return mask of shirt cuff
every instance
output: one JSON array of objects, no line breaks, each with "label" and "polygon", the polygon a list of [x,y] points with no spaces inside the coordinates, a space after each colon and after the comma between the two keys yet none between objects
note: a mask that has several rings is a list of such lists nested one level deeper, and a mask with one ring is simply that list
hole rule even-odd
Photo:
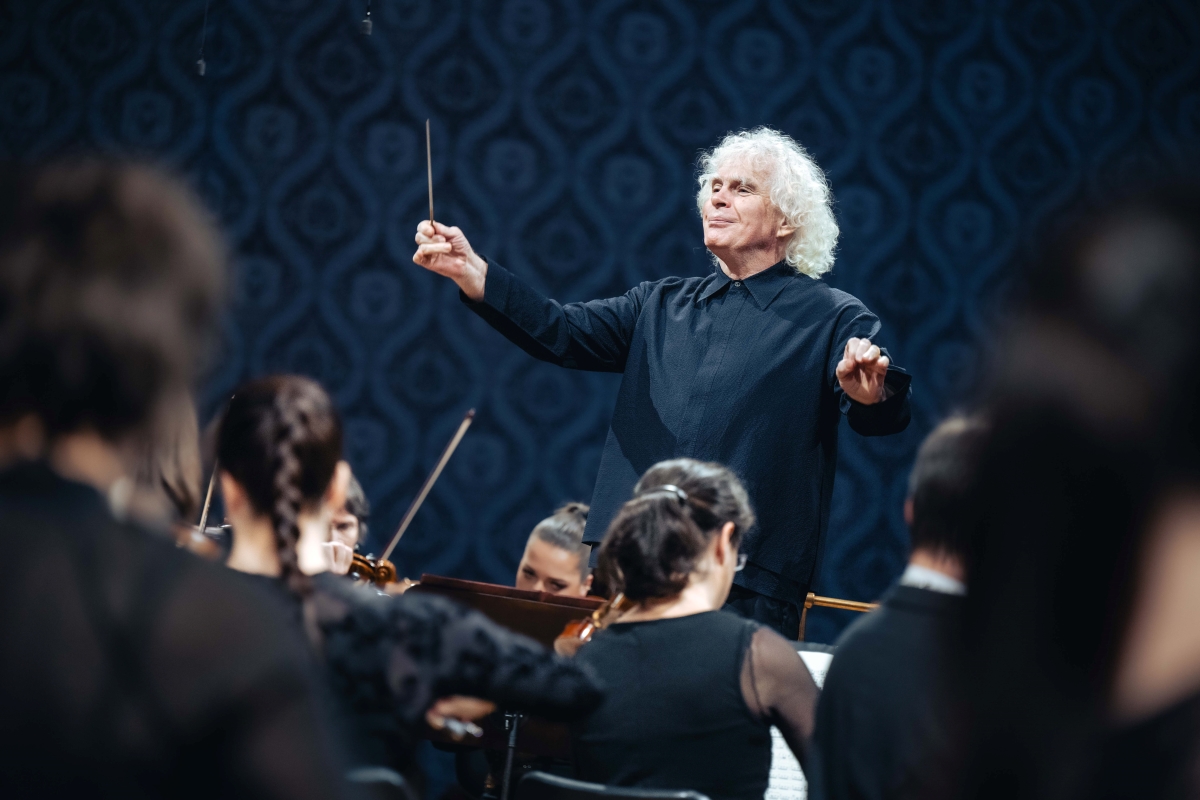
[{"label": "shirt cuff", "polygon": [[901,368],[889,366],[885,379],[885,387],[892,393],[885,400],[872,404],[863,404],[845,396],[848,406],[846,413],[852,428],[857,432],[864,435],[885,435],[902,431],[907,427],[910,419],[910,398],[911,376]]},{"label": "shirt cuff", "polygon": [[480,301],[475,301],[466,296],[460,288],[459,295],[460,301],[469,306],[487,305],[499,311],[504,311],[516,276],[491,259],[481,254],[479,255],[488,265],[487,273],[485,279],[485,291],[484,298]]}]

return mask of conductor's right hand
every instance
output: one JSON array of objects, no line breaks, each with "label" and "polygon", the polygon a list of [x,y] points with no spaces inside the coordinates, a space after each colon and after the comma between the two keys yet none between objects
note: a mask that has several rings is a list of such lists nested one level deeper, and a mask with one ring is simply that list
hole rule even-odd
[{"label": "conductor's right hand", "polygon": [[469,299],[476,302],[483,301],[487,262],[474,252],[465,236],[459,228],[423,220],[418,226],[415,240],[418,246],[413,261],[424,268],[452,279]]}]

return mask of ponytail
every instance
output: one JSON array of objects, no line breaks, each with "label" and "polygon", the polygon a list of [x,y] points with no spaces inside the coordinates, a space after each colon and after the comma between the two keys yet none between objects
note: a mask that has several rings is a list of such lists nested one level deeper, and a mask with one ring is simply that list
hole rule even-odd
[{"label": "ponytail", "polygon": [[625,504],[612,523],[600,547],[597,578],[614,592],[621,591],[633,601],[672,597],[686,587],[698,561],[716,533],[727,522],[735,523],[732,543],[736,548],[742,536],[755,522],[744,487],[732,472],[719,464],[701,462],[691,459],[675,459],[652,466],[634,488],[635,497]]}]

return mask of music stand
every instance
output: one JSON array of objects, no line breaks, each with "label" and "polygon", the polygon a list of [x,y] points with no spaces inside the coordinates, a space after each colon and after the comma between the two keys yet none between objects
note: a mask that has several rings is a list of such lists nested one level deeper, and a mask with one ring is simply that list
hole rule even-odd
[{"label": "music stand", "polygon": [[[605,603],[601,597],[568,597],[467,580],[424,574],[419,583],[407,591],[443,596],[482,613],[494,622],[513,631],[527,636],[550,648],[567,623],[585,618]],[[492,716],[480,722],[484,735],[468,745],[488,749],[506,750],[500,800],[508,800],[514,756],[517,750],[539,756],[570,757],[569,733],[564,726],[514,712],[504,711],[502,730]],[[441,732],[434,731],[428,738],[436,742],[459,744]]]}]

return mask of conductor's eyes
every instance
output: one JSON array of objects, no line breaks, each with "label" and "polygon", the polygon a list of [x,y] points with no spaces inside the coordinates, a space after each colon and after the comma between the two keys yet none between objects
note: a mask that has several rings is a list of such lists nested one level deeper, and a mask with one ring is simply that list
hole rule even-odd
[{"label": "conductor's eyes", "polygon": [[552,592],[557,592],[565,590],[567,588],[565,583],[550,581],[548,585]]},{"label": "conductor's eyes", "polygon": [[533,579],[536,579],[537,575],[535,571],[528,567],[522,568],[522,574],[526,577]]}]

